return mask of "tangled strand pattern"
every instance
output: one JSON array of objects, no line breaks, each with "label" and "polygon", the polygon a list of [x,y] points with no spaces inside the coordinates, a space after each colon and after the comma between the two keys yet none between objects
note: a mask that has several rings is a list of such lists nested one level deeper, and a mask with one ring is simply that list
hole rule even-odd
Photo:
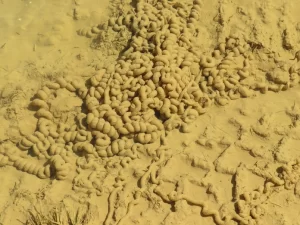
[{"label": "tangled strand pattern", "polygon": [[[116,63],[99,70],[86,84],[78,81],[58,78],[56,82],[50,82],[37,92],[35,98],[30,104],[38,110],[35,115],[38,119],[38,126],[35,133],[22,139],[18,145],[19,149],[23,151],[28,151],[39,159],[47,159],[44,168],[48,165],[53,169],[43,171],[36,169],[28,169],[21,165],[16,158],[5,154],[1,159],[1,164],[11,164],[24,171],[37,175],[42,178],[52,176],[63,178],[68,176],[57,176],[53,157],[65,164],[71,164],[73,153],[77,155],[92,155],[96,157],[111,157],[116,155],[133,158],[137,157],[137,149],[142,149],[144,145],[153,143],[170,131],[179,128],[184,132],[189,132],[186,125],[191,123],[201,114],[205,113],[210,105],[215,102],[221,105],[227,104],[229,100],[252,96],[255,90],[263,92],[284,90],[298,83],[298,70],[291,66],[289,79],[282,79],[278,76],[265,75],[262,79],[254,79],[251,63],[252,58],[249,52],[249,45],[238,38],[228,38],[225,43],[221,43],[213,52],[211,56],[200,55],[199,50],[196,46],[197,24],[200,17],[202,4],[200,0],[195,0],[191,8],[179,3],[165,1],[154,1],[150,3],[141,0],[137,2],[135,10],[117,18],[111,18],[107,23],[107,29],[111,28],[116,31],[127,29],[133,34],[128,46],[123,52]],[[55,118],[50,109],[49,99],[59,89],[66,89],[77,94],[84,102],[87,112],[77,115],[78,123],[72,126],[54,122]]]},{"label": "tangled strand pattern", "polygon": [[[117,18],[111,18],[107,23],[106,29],[112,29],[117,32],[128,28],[132,35],[131,39],[127,47],[120,55],[117,61],[113,64],[101,69],[85,83],[60,77],[56,82],[50,82],[37,92],[31,106],[37,109],[35,115],[38,119],[37,129],[33,134],[23,138],[18,144],[19,154],[6,151],[0,148],[0,166],[11,165],[22,171],[44,178],[54,177],[58,179],[67,179],[75,164],[74,160],[81,156],[99,158],[118,156],[125,157],[124,165],[131,159],[136,159],[139,151],[143,151],[145,145],[160,141],[169,131],[180,129],[184,132],[188,132],[187,125],[191,123],[200,115],[206,112],[209,106],[215,102],[221,105],[227,104],[230,100],[251,96],[257,91],[264,93],[268,90],[275,91],[285,90],[299,83],[299,70],[294,66],[289,70],[287,78],[278,75],[266,74],[262,77],[256,76],[251,66],[252,58],[249,49],[250,45],[237,37],[229,38],[215,49],[211,55],[202,55],[196,40],[198,33],[197,24],[201,16],[202,1],[194,0],[191,8],[181,3],[164,0],[150,1],[138,0],[134,10]],[[61,123],[55,123],[57,119],[51,111],[49,99],[53,97],[59,89],[65,89],[74,93],[83,100],[86,110],[77,116],[77,123],[71,126]],[[215,211],[209,211],[204,207],[204,211],[213,216],[219,225],[224,223]],[[173,195],[168,200],[184,199],[188,197]],[[94,28],[90,32],[101,32]],[[295,59],[300,60],[299,53]],[[33,155],[39,159],[31,159]]]}]

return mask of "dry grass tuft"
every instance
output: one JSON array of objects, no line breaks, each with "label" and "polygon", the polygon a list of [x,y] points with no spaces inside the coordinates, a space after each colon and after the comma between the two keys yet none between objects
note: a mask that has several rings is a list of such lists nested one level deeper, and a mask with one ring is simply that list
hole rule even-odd
[{"label": "dry grass tuft", "polygon": [[85,206],[81,207],[79,207],[76,209],[71,209],[67,207],[64,203],[54,207],[50,210],[47,212],[42,206],[38,209],[35,205],[28,213],[28,218],[25,224],[26,225],[88,225],[90,222],[93,216],[93,212],[91,210],[91,205],[89,204]]}]

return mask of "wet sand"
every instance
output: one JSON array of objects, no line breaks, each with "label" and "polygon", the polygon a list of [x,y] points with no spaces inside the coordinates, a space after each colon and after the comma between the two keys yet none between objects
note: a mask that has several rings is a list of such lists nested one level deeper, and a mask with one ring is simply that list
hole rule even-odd
[{"label": "wet sand", "polygon": [[227,0],[217,1],[183,0],[173,1],[141,0],[132,2],[128,0],[104,1],[89,0],[61,1],[0,0],[0,225],[39,224],[169,225],[174,224],[242,225],[247,224],[297,225],[299,220],[300,174],[298,145],[300,140],[299,117],[300,113],[299,60],[300,22],[297,2],[242,0],[235,3]]}]

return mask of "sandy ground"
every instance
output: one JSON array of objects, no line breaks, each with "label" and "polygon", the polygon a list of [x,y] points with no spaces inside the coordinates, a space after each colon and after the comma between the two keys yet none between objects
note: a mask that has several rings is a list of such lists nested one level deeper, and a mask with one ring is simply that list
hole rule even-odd
[{"label": "sandy ground", "polygon": [[299,79],[300,7],[296,0],[284,1],[241,0],[237,1],[148,0],[64,0],[0,0],[0,225],[39,224],[170,225],[175,224],[204,225],[255,225],[300,225],[300,154],[298,147],[300,140],[300,92]]}]

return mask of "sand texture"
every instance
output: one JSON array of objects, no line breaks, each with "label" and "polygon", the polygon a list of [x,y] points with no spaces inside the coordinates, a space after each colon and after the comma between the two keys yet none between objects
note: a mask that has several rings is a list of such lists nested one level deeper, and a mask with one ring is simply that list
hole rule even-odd
[{"label": "sand texture", "polygon": [[300,6],[297,1],[223,0],[216,1],[196,0],[0,0],[0,225],[139,225],[300,225],[300,79]]}]

